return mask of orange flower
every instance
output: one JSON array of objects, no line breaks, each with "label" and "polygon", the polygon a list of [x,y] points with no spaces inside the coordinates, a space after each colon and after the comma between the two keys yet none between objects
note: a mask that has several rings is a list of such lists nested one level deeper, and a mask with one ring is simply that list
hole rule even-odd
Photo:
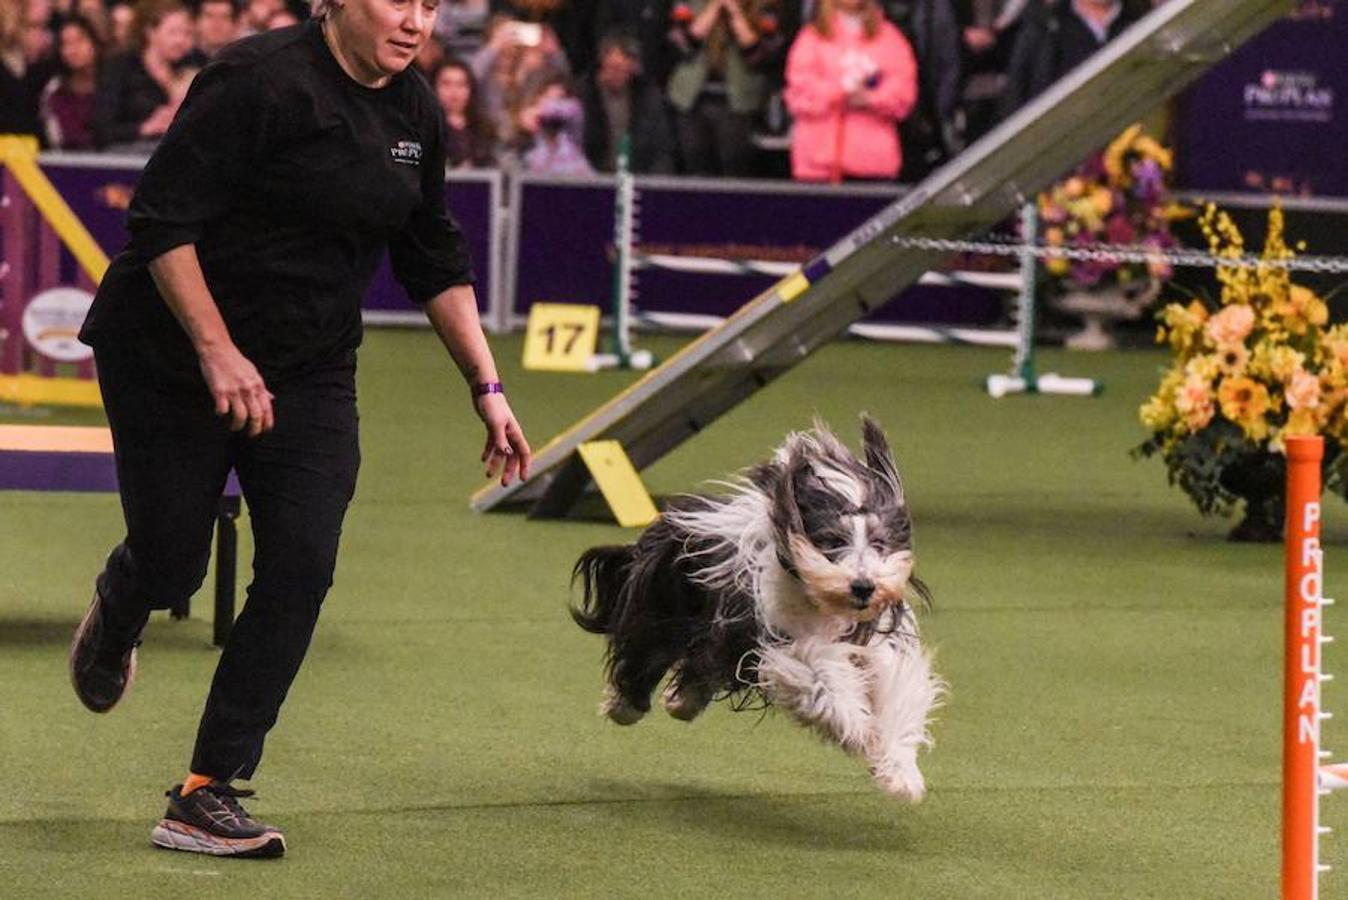
[{"label": "orange flower", "polygon": [[1306,410],[1313,409],[1319,405],[1321,393],[1320,382],[1316,376],[1304,370],[1298,370],[1293,375],[1286,388],[1285,393],[1288,406],[1295,410]]},{"label": "orange flower", "polygon": [[1221,372],[1229,376],[1243,374],[1250,359],[1250,353],[1247,347],[1242,343],[1231,343],[1219,346],[1216,355],[1217,364]]},{"label": "orange flower", "polygon": [[1220,346],[1242,343],[1252,331],[1255,323],[1255,313],[1251,307],[1242,303],[1235,303],[1224,308],[1212,316],[1206,323],[1205,332],[1210,341],[1215,345]]},{"label": "orange flower", "polygon": [[1180,414],[1185,424],[1191,432],[1196,432],[1208,425],[1216,411],[1210,383],[1199,375],[1191,374],[1180,387],[1175,396],[1175,408]]},{"label": "orange flower", "polygon": [[1218,398],[1223,416],[1240,427],[1252,440],[1261,440],[1268,435],[1268,426],[1265,416],[1270,408],[1271,400],[1267,387],[1244,376],[1224,379],[1218,390]]}]

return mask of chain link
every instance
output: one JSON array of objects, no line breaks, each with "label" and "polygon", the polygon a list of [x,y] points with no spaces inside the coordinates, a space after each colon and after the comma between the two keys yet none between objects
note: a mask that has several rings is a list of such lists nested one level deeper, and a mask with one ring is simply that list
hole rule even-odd
[{"label": "chain link", "polygon": [[1081,247],[1035,245],[1021,243],[1014,237],[995,235],[984,241],[949,240],[896,235],[890,239],[895,246],[937,252],[1016,257],[1030,255],[1038,259],[1062,259],[1075,261],[1143,263],[1163,262],[1176,267],[1257,269],[1262,268],[1337,274],[1348,273],[1348,257],[1324,256],[1304,256],[1280,260],[1265,260],[1257,256],[1220,257],[1204,251],[1163,249],[1138,245],[1120,245],[1104,244]]}]

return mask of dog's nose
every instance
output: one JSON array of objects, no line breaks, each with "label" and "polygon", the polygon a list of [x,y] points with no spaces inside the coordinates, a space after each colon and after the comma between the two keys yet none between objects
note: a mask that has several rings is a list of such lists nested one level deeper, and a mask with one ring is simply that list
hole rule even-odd
[{"label": "dog's nose", "polygon": [[874,583],[868,580],[857,579],[850,583],[850,590],[854,600],[854,605],[860,609],[864,609],[869,603],[869,601],[874,592],[875,588]]}]

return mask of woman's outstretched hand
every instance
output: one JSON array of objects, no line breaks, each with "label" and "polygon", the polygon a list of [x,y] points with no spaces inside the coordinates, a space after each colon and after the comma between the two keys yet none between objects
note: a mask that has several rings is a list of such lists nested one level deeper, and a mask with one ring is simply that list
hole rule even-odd
[{"label": "woman's outstretched hand", "polygon": [[503,394],[493,393],[475,397],[475,407],[486,428],[486,440],[481,459],[486,465],[486,477],[495,478],[499,472],[502,486],[508,486],[517,476],[520,481],[528,480],[532,456],[532,452],[521,427]]}]

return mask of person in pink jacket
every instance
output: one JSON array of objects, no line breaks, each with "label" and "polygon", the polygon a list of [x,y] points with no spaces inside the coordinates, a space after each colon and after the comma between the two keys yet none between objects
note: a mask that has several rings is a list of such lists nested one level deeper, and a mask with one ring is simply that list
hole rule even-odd
[{"label": "person in pink jacket", "polygon": [[893,180],[900,170],[902,161],[897,124],[910,113],[917,99],[917,68],[913,51],[899,29],[885,19],[876,0],[819,0],[814,22],[803,28],[790,49],[787,63],[785,101],[795,119],[791,150],[792,173],[796,180],[840,182],[844,179]]}]

